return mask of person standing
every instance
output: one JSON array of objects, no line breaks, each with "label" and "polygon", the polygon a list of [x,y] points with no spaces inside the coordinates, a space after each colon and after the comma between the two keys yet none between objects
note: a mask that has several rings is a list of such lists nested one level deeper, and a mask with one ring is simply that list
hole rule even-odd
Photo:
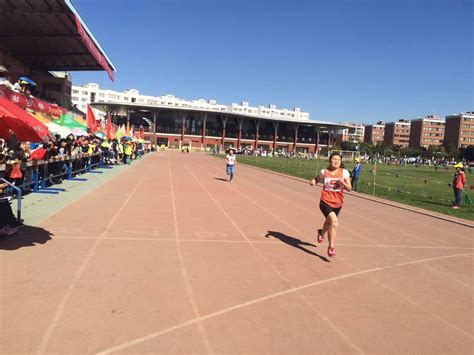
[{"label": "person standing", "polygon": [[234,175],[235,171],[235,167],[236,157],[235,157],[233,149],[229,149],[228,153],[226,156],[226,172],[229,177],[229,181],[232,182],[233,180]]},{"label": "person standing", "polygon": [[323,184],[321,193],[320,204],[320,209],[324,216],[325,220],[322,228],[318,229],[318,233],[317,237],[318,243],[322,243],[328,234],[329,245],[327,252],[329,257],[333,257],[336,255],[334,245],[338,224],[339,226],[339,214],[343,205],[344,195],[343,190],[351,191],[352,187],[348,170],[344,169],[342,161],[342,156],[338,153],[332,153],[329,158],[329,165],[327,169],[322,169],[315,178],[310,181],[310,185],[313,186],[320,182]]},{"label": "person standing", "polygon": [[353,191],[358,191],[358,183],[361,172],[361,162],[360,158],[356,158],[355,161],[356,164],[355,165],[352,171],[352,182],[351,180]]},{"label": "person standing", "polygon": [[132,143],[129,141],[127,141],[124,149],[125,161],[126,164],[129,165],[131,164],[132,158]]},{"label": "person standing", "polygon": [[454,173],[453,183],[452,183],[455,200],[454,200],[452,208],[454,209],[458,209],[460,208],[462,193],[463,190],[467,180],[466,177],[464,170],[464,167],[462,163],[459,163],[453,166],[456,170],[455,175]]}]

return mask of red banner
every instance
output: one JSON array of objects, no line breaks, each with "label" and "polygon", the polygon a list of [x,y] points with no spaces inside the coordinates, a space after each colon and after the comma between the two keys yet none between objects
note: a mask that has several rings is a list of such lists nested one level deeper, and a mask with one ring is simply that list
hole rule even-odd
[{"label": "red banner", "polygon": [[33,98],[33,106],[35,110],[35,111],[40,112],[47,115],[49,114],[50,110],[49,104],[41,100],[39,100],[35,98]]},{"label": "red banner", "polygon": [[97,61],[108,74],[109,78],[114,82],[114,73],[105,57],[97,47],[94,42],[89,36],[84,29],[77,16],[75,16],[76,25],[80,36],[83,42],[88,49],[90,53]]},{"label": "red banner", "polygon": [[91,131],[89,132],[95,133],[95,132],[99,130],[97,129],[101,126],[97,126],[97,121],[90,105],[88,105],[87,112],[87,128]]},{"label": "red banner", "polygon": [[107,119],[106,132],[106,136],[108,140],[112,139],[111,128],[112,128],[111,125],[111,116],[112,115],[108,114]]}]

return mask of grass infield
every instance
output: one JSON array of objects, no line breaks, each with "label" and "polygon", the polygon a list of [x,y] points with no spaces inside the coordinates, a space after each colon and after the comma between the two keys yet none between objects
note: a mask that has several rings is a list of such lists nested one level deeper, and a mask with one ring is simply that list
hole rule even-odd
[{"label": "grass infield", "polygon": [[[451,167],[449,169],[424,166],[385,164],[377,164],[375,176],[372,172],[375,166],[363,163],[362,168],[362,173],[359,180],[359,192],[418,207],[428,210],[474,221],[474,204],[465,204],[465,194],[463,193],[461,208],[457,210],[451,209],[451,203],[454,198],[453,190],[451,186],[455,170]],[[269,158],[237,155],[237,162],[269,170],[310,180],[314,177],[317,170],[327,167],[327,159],[302,159],[273,157]],[[464,192],[474,201],[474,175],[466,169],[467,182]],[[345,168],[351,171],[354,163],[345,163]]]}]

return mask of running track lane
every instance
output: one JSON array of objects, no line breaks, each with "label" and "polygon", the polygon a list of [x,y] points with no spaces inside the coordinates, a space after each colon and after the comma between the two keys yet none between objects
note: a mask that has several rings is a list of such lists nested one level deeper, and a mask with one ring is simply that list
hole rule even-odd
[{"label": "running track lane", "polygon": [[341,226],[336,242],[337,258],[326,260],[326,246],[316,245],[314,229],[323,221],[317,206],[319,190],[289,179],[238,165],[235,183],[225,182],[224,161],[202,155],[168,152],[153,155],[64,209],[35,228],[25,230],[20,237],[35,240],[48,233],[51,239],[43,238],[44,244],[5,251],[0,241],[1,269],[1,316],[0,353],[100,352],[207,353],[238,352],[242,353],[417,352],[469,353],[473,347],[473,267],[472,229],[402,210],[348,196],[341,215]]}]

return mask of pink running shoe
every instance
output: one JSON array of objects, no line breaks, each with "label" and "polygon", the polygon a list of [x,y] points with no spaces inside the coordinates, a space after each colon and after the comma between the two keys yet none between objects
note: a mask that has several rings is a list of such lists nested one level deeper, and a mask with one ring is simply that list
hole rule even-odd
[{"label": "pink running shoe", "polygon": [[317,239],[318,243],[322,243],[323,242],[325,238],[322,232],[323,231],[322,229],[318,229],[317,235]]},{"label": "pink running shoe", "polygon": [[332,247],[328,247],[328,255],[329,257],[333,257],[336,256],[335,249]]}]

